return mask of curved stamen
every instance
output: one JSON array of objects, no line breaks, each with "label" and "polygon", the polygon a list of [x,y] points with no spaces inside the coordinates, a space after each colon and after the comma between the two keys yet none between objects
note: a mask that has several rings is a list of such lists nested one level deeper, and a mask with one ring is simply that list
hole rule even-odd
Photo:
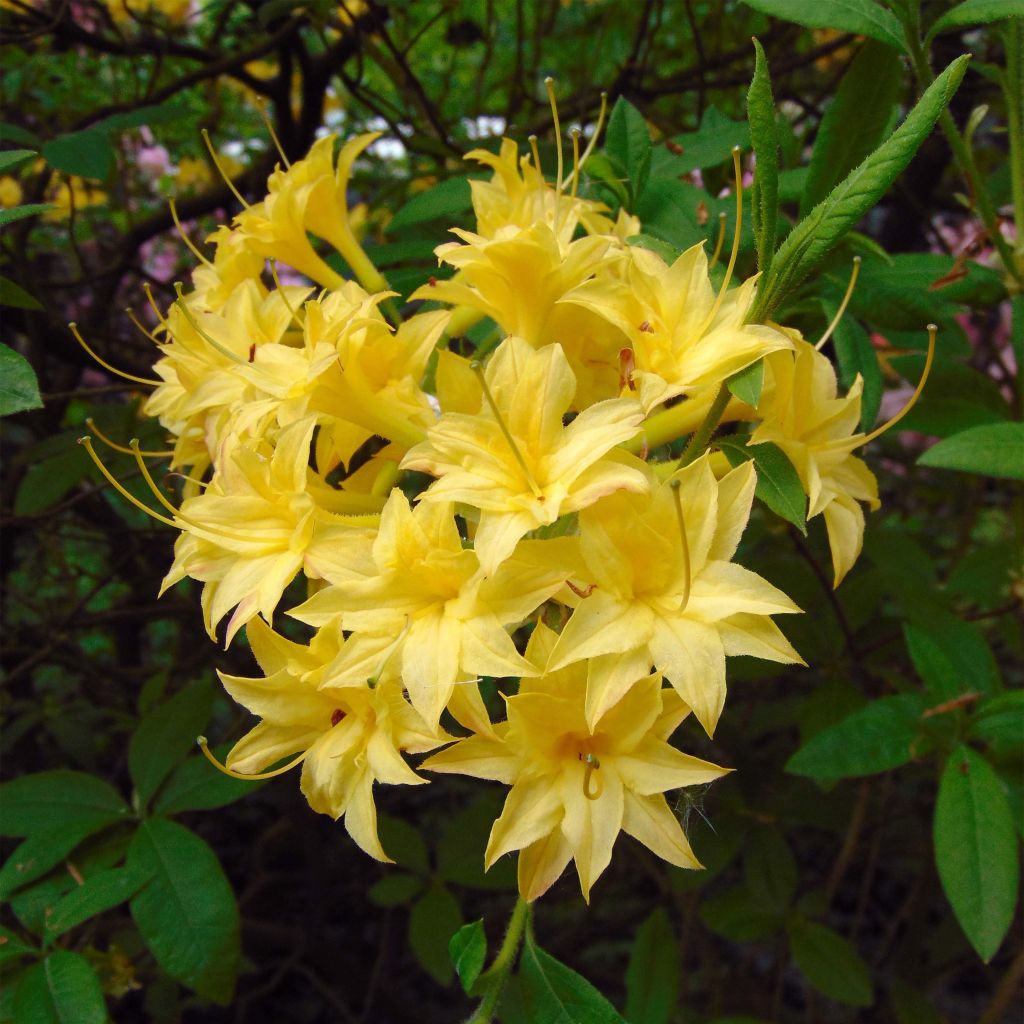
[{"label": "curved stamen", "polygon": [[727,290],[736,264],[740,244],[742,225],[743,201],[742,169],[740,162],[740,147],[735,145],[732,149],[732,155],[736,184],[736,220],[730,257],[721,286],[712,309],[696,333],[699,337],[713,322],[718,313]]},{"label": "curved stamen", "polygon": [[528,138],[528,142],[531,148],[534,164],[538,173],[542,175],[541,165],[538,147],[537,135],[530,135]]},{"label": "curved stamen", "polygon": [[126,307],[124,311],[135,327],[146,337],[156,345],[161,343],[152,332],[143,325],[131,307]]},{"label": "curved stamen", "polygon": [[819,352],[832,335],[842,318],[851,299],[861,266],[861,257],[856,255],[853,259],[853,266],[847,288],[839,307],[835,315],[821,338],[814,347]]},{"label": "curved stamen", "polygon": [[296,311],[292,306],[282,285],[276,270],[276,260],[272,258],[269,261],[271,275],[280,296],[290,314],[292,319],[298,326],[301,330],[305,329],[304,321],[300,319]]},{"label": "curved stamen", "polygon": [[717,262],[724,246],[724,242],[727,222],[727,215],[723,210],[719,214],[719,226],[718,233],[713,253],[710,260],[710,265],[714,266]]},{"label": "curved stamen", "polygon": [[175,516],[180,517],[180,511],[164,496],[156,485],[142,457],[142,453],[139,449],[139,441],[133,437],[129,443],[129,450],[133,454],[145,481],[154,495],[161,504]]},{"label": "curved stamen", "polygon": [[683,583],[682,600],[679,612],[684,611],[688,604],[691,587],[691,566],[690,553],[687,534],[680,496],[681,482],[677,477],[670,482],[680,535],[684,577]]},{"label": "curved stamen", "polygon": [[595,774],[600,768],[600,762],[593,754],[589,753],[582,758],[586,765],[583,780],[583,794],[585,798],[592,801],[597,799],[603,794],[603,780],[600,775]]},{"label": "curved stamen", "polygon": [[184,230],[177,213],[175,200],[172,197],[169,201],[169,206],[173,222],[181,238],[188,248],[197,259],[207,267],[213,268],[213,263],[205,256],[202,253]]},{"label": "curved stamen", "polygon": [[543,498],[543,492],[534,479],[527,463],[519,447],[499,411],[486,379],[481,362],[474,359],[470,364],[470,368],[477,374],[483,393],[500,429],[536,498]]},{"label": "curved stamen", "polygon": [[291,164],[286,155],[267,111],[265,100],[257,103],[258,112],[287,170],[291,168]]},{"label": "curved stamen", "polygon": [[187,307],[181,282],[175,282],[174,287],[177,297],[177,306],[188,323],[200,337],[228,359],[240,364],[247,365],[246,360],[236,354],[217,341],[200,327],[198,323]]},{"label": "curved stamen", "polygon": [[99,356],[85,341],[79,331],[76,323],[70,322],[68,326],[75,339],[97,364],[111,373],[130,381],[143,385],[157,387],[161,385],[164,381],[153,379],[143,378],[118,369]]},{"label": "curved stamen", "polygon": [[555,132],[555,140],[557,165],[555,182],[556,210],[558,199],[562,193],[564,164],[560,124],[554,87],[554,79],[548,75],[544,82],[551,109]]},{"label": "curved stamen", "polygon": [[218,172],[229,189],[242,206],[246,209],[250,209],[250,204],[248,204],[229,177],[225,172],[217,154],[213,146],[207,129],[203,128],[201,134],[213,162]]},{"label": "curved stamen", "polygon": [[[123,454],[133,454],[134,449],[118,444],[104,434],[91,417],[87,417],[85,422],[90,431],[94,434],[106,445],[113,450]],[[139,454],[148,457],[164,457],[173,455],[173,450],[167,450],[165,451],[140,451]]]},{"label": "curved stamen", "polygon": [[928,346],[924,368],[916,389],[909,400],[900,411],[884,424],[873,431],[857,443],[858,447],[864,445],[877,438],[894,426],[907,415],[919,399],[930,373],[934,358],[936,346],[936,341],[938,326],[930,323],[927,327],[928,335]]},{"label": "curved stamen", "polygon": [[132,494],[115,478],[95,452],[92,446],[92,439],[87,436],[79,438],[77,442],[86,449],[90,457],[110,484],[114,487],[117,492],[130,503],[157,521],[176,529],[181,529],[181,524],[155,512]]},{"label": "curved stamen", "polygon": [[571,188],[570,195],[573,200],[576,200],[579,183],[581,162],[580,157],[580,141],[581,131],[579,127],[574,126],[570,133],[572,142],[573,154],[573,169],[570,176],[570,184]]},{"label": "curved stamen", "polygon": [[295,758],[280,768],[265,772],[249,774],[241,773],[229,768],[218,760],[209,749],[206,737],[198,735],[197,743],[206,759],[216,768],[224,774],[243,781],[256,781],[268,779],[284,774],[304,761],[309,751],[303,752]]},{"label": "curved stamen", "polygon": [[608,96],[607,92],[602,92],[600,97],[601,102],[597,124],[580,160],[580,167],[584,166],[596,146],[606,118],[608,101]]}]

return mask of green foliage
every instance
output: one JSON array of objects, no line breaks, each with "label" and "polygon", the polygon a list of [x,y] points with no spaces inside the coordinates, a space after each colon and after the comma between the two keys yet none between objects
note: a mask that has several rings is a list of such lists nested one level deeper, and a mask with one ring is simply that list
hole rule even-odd
[{"label": "green foliage", "polygon": [[752,445],[745,439],[720,438],[717,443],[732,465],[739,465],[743,462],[752,460],[757,468],[756,494],[772,511],[798,528],[802,533],[806,533],[807,498],[796,471],[785,452],[772,442],[764,442]]},{"label": "green foliage", "polygon": [[650,914],[638,929],[631,948],[626,977],[626,998],[625,1015],[630,1024],[667,1024],[672,1019],[677,1002],[679,986],[679,944],[666,911],[661,907]]},{"label": "green foliage", "polygon": [[0,373],[3,377],[0,381],[0,417],[14,413],[43,407],[35,373],[26,359],[6,345],[0,344]]},{"label": "green foliage", "polygon": [[100,982],[86,958],[80,954],[66,951],[55,951],[30,968],[20,980],[14,1000],[14,1015],[19,1024],[66,1024],[72,1020],[79,1024],[105,1024],[109,1020]]},{"label": "green foliage", "polygon": [[811,28],[831,28],[862,35],[886,44],[899,50],[904,47],[904,37],[899,21],[892,13],[873,0],[834,0],[830,3],[824,4],[815,0],[743,0],[747,5],[764,13]]},{"label": "green foliage", "polygon": [[779,195],[779,150],[776,114],[767,59],[760,43],[755,38],[754,43],[756,57],[754,74],[747,97],[747,114],[756,162],[756,168],[751,197],[754,231],[757,247],[757,263],[760,273],[768,273],[774,253]]},{"label": "green foliage", "polygon": [[790,954],[794,963],[811,985],[821,993],[842,1003],[857,1007],[871,1006],[873,1002],[873,990],[868,966],[852,946],[833,930],[796,914],[787,926]]},{"label": "green foliage", "polygon": [[1020,480],[1024,480],[1024,424],[1018,422],[981,424],[954,434],[936,444],[920,457],[919,464],[931,467],[983,474],[987,476]]},{"label": "green foliage", "polygon": [[475,983],[483,968],[487,953],[487,943],[482,919],[463,926],[453,935],[449,943],[449,955],[463,989],[467,995],[471,993]]},{"label": "green foliage", "polygon": [[628,180],[628,209],[634,210],[646,187],[651,166],[652,146],[649,131],[643,117],[637,109],[624,98],[620,97],[613,108],[608,125],[604,150],[611,163],[612,171]]}]

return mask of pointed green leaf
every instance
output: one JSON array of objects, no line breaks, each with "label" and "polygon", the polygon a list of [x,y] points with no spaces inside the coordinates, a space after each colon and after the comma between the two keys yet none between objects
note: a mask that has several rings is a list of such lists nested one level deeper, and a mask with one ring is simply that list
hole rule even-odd
[{"label": "pointed green leaf", "polygon": [[759,829],[754,835],[747,847],[744,858],[744,879],[748,890],[754,897],[754,901],[781,915],[787,911],[795,896],[798,882],[798,871],[796,862],[786,840],[777,830]]},{"label": "pointed green leaf", "polygon": [[1019,854],[1010,805],[996,773],[982,756],[966,745],[961,745],[950,755],[941,778],[934,819],[934,838],[936,862],[943,889],[965,934],[980,957],[987,963],[998,950],[1014,917],[1019,886]]},{"label": "pointed green leaf", "polygon": [[763,273],[768,271],[774,254],[778,208],[779,176],[779,146],[775,107],[767,61],[763,48],[758,40],[754,38],[755,56],[755,71],[747,96],[747,114],[756,162],[751,201],[754,231],[757,246],[758,268]]},{"label": "pointed green leaf", "polygon": [[965,0],[944,13],[930,28],[926,37],[929,41],[938,34],[967,26],[979,25],[1015,17],[1024,17],[1024,0]]},{"label": "pointed green leaf", "polygon": [[766,14],[811,28],[829,28],[866,36],[900,50],[904,48],[903,31],[897,18],[874,0],[830,0],[824,3],[819,0],[743,0],[747,5]]},{"label": "pointed green leaf", "polygon": [[0,228],[18,220],[43,213],[54,208],[51,204],[41,203],[31,203],[5,209],[0,209]]},{"label": "pointed green leaf", "polygon": [[22,355],[0,342],[0,417],[22,411],[41,408],[43,404],[39,391],[36,375],[30,363]]},{"label": "pointed green leaf", "polygon": [[392,871],[376,882],[367,891],[367,898],[377,906],[390,907],[409,903],[424,890],[424,878],[405,872],[396,872]]},{"label": "pointed green leaf", "polygon": [[109,1019],[100,981],[85,957],[77,953],[56,951],[27,971],[18,986],[14,1006],[14,1016],[18,1024],[106,1024]]},{"label": "pointed green leaf", "polygon": [[771,441],[749,445],[731,438],[718,438],[715,443],[725,454],[731,465],[735,466],[753,458],[757,472],[756,494],[771,510],[806,534],[807,499],[797,472],[783,450]]},{"label": "pointed green leaf", "polygon": [[461,927],[452,937],[449,943],[449,954],[464,991],[470,994],[486,960],[487,944],[482,919]]},{"label": "pointed green leaf", "polygon": [[719,891],[701,901],[699,915],[704,924],[712,931],[734,942],[742,943],[759,940],[781,929],[783,919],[777,912],[754,900],[751,893],[744,884]]},{"label": "pointed green leaf", "polygon": [[903,629],[906,646],[918,674],[931,694],[941,700],[954,699],[969,689],[962,680],[957,667],[937,643],[927,634],[915,626],[905,625]]},{"label": "pointed green leaf", "polygon": [[834,98],[821,121],[814,147],[800,207],[801,217],[825,199],[834,188],[883,141],[890,127],[903,82],[903,66],[897,53],[892,47],[869,40],[860,50],[844,76]]},{"label": "pointed green leaf", "polygon": [[102,780],[83,772],[56,770],[22,776],[0,786],[0,835],[25,836],[57,826],[91,825],[97,828],[129,817],[131,811],[115,790]]},{"label": "pointed green leaf", "polygon": [[50,165],[63,173],[100,181],[105,180],[113,169],[115,157],[114,149],[107,135],[96,126],[65,135],[45,144],[42,151],[43,156]]},{"label": "pointed green leaf", "polygon": [[616,102],[609,120],[606,134],[605,151],[609,158],[623,170],[629,179],[632,202],[634,208],[646,186],[651,164],[652,148],[650,133],[643,115],[621,95]]},{"label": "pointed green leaf", "polygon": [[627,1024],[602,994],[580,975],[553,957],[538,946],[532,936],[527,936],[520,961],[520,978],[524,1003],[531,1024]]},{"label": "pointed green leaf", "polygon": [[388,226],[389,232],[413,225],[440,219],[448,219],[463,213],[471,207],[471,193],[469,179],[465,177],[457,177],[442,181],[428,189],[413,196],[395,214]]},{"label": "pointed green leaf", "polygon": [[851,1006],[866,1007],[873,1004],[873,990],[868,966],[851,945],[832,929],[796,916],[790,923],[788,929],[791,958],[813,988],[833,999]]},{"label": "pointed green leaf", "polygon": [[131,898],[149,881],[148,877],[137,870],[118,868],[100,872],[90,877],[63,897],[46,920],[46,935],[53,939],[97,915],[118,906]]},{"label": "pointed green leaf", "polygon": [[1024,745],[1024,690],[1013,690],[996,695],[983,701],[978,705],[970,726],[970,735],[984,740]]},{"label": "pointed green leaf", "polygon": [[643,923],[638,930],[631,948],[626,977],[626,1002],[625,1015],[630,1024],[669,1024],[677,1005],[680,972],[679,945],[667,913],[663,908],[657,908]]},{"label": "pointed green leaf", "polygon": [[764,365],[763,360],[759,360],[744,369],[734,374],[726,380],[726,385],[731,393],[737,398],[756,409],[759,402],[764,380]]},{"label": "pointed green leaf", "polygon": [[6,928],[0,926],[0,964],[18,957],[34,953],[35,949],[21,940],[17,935]]},{"label": "pointed green leaf", "polygon": [[5,173],[15,167],[36,155],[35,150],[21,149],[0,151],[0,173]]},{"label": "pointed green leaf", "polygon": [[105,823],[85,819],[52,825],[40,831],[34,832],[15,849],[0,870],[0,900],[6,901],[14,891],[44,875],[58,864],[88,836],[105,827]]},{"label": "pointed green leaf", "polygon": [[128,850],[127,869],[152,880],[131,899],[131,913],[149,949],[164,970],[203,997],[225,1005],[231,1000],[239,963],[239,914],[234,894],[214,852],[201,838],[175,822],[155,817],[142,823]]},{"label": "pointed green leaf", "polygon": [[0,275],[0,305],[30,310],[43,309],[42,305],[31,295],[10,279]]},{"label": "pointed green leaf", "polygon": [[409,944],[417,960],[439,984],[446,985],[452,980],[453,968],[448,952],[450,942],[463,923],[463,917],[458,902],[447,887],[439,883],[431,885],[413,907],[409,918]]},{"label": "pointed green leaf", "polygon": [[[213,767],[205,757],[197,755],[189,758],[175,768],[165,783],[159,788],[153,808],[153,813],[167,816],[190,810],[205,810],[219,808],[234,802],[265,785],[264,781],[243,781],[226,775]],[[224,744],[212,750],[222,762],[230,748],[230,744]]]},{"label": "pointed green leaf", "polygon": [[907,763],[916,755],[915,745],[921,733],[920,715],[924,709],[924,700],[916,695],[897,695],[876,700],[812,737],[787,763],[785,771],[824,780],[864,776],[883,772]]},{"label": "pointed green leaf", "polygon": [[1010,479],[1024,480],[1024,422],[1005,422],[975,426],[940,441],[925,452],[917,461],[921,465]]}]

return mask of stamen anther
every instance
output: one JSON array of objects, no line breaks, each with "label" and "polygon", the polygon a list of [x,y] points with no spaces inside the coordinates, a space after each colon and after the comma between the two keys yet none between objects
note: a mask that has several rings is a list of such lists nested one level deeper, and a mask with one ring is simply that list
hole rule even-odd
[{"label": "stamen anther", "polygon": [[600,761],[591,752],[582,757],[586,765],[583,780],[583,793],[586,799],[594,801],[603,794],[603,780],[600,775],[595,774],[600,768]]},{"label": "stamen anther", "polygon": [[[94,434],[106,445],[113,450],[123,454],[133,454],[135,449],[118,444],[104,434],[95,422],[93,418],[87,417],[85,422],[90,431]],[[149,457],[165,457],[173,454],[173,450],[166,450],[164,451],[141,451],[140,454]]]}]

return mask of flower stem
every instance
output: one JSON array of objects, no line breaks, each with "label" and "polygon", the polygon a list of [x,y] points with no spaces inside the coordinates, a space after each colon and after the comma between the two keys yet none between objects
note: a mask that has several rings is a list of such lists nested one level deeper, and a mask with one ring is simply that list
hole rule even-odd
[{"label": "flower stem", "polygon": [[705,450],[732,396],[724,382],[719,389],[704,419],[685,447],[678,464],[680,468],[687,466],[700,456]]},{"label": "flower stem", "polygon": [[513,910],[503,942],[492,964],[478,979],[478,984],[485,989],[482,1001],[465,1024],[490,1024],[509,973],[516,960],[531,911],[530,905],[520,895]]}]

